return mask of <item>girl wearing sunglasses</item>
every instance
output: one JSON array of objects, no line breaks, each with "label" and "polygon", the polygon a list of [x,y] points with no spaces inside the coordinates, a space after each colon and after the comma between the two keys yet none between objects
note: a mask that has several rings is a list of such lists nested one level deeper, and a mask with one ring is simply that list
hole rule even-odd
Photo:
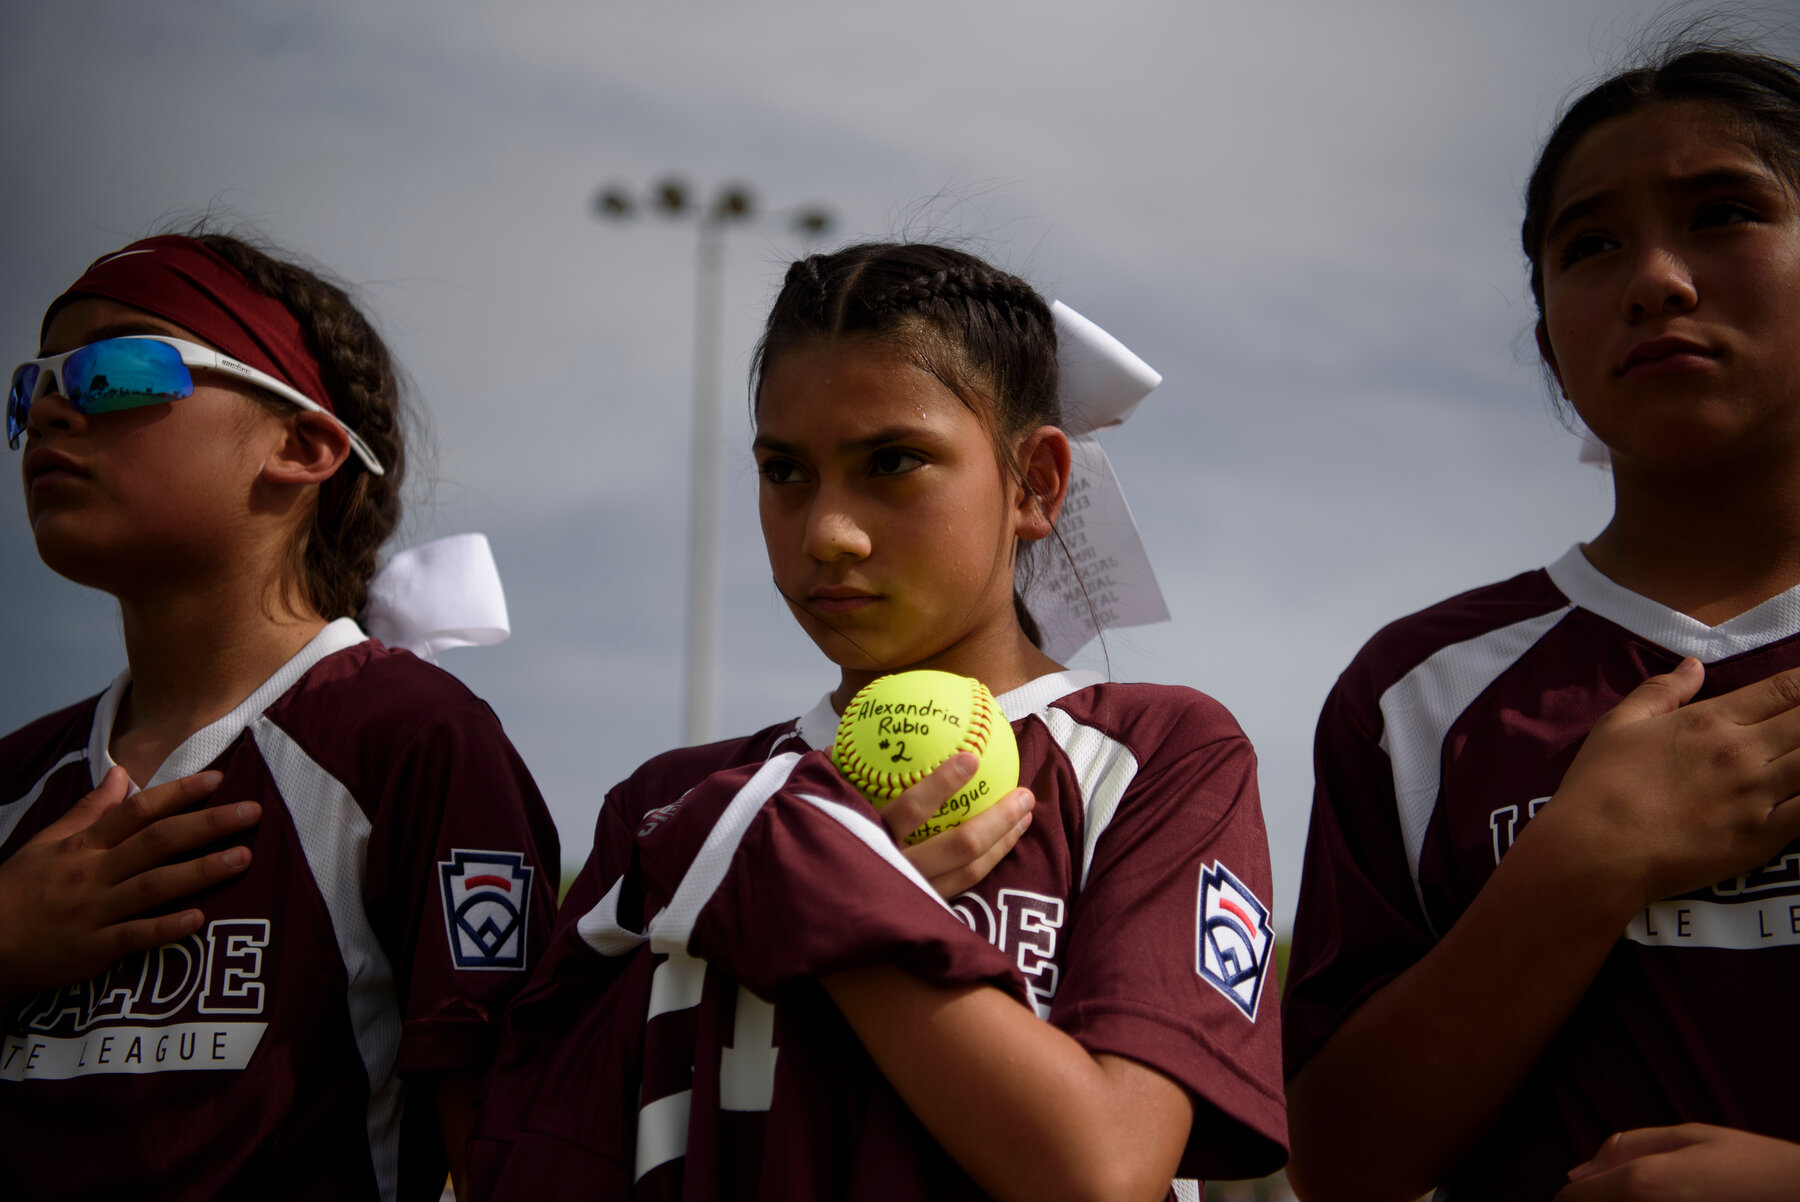
[{"label": "girl wearing sunglasses", "polygon": [[[556,891],[557,840],[534,784],[488,709],[444,672],[368,638],[359,626],[382,544],[397,525],[406,456],[398,381],[383,342],[341,288],[230,236],[152,237],[99,260],[46,310],[39,357],[13,372],[7,404],[8,442],[21,449],[28,515],[40,556],[57,572],[118,598],[129,666],[107,690],[0,740],[0,898],[18,902],[0,921],[0,1150],[14,1188],[29,1196],[434,1199],[460,1152],[499,1013],[545,938]],[[93,1131],[106,1132],[107,1155],[92,1154]],[[168,905],[205,886],[194,908]]]},{"label": "girl wearing sunglasses", "polygon": [[[566,900],[552,949],[512,1009],[470,1157],[479,1199],[633,1198],[890,1199],[1198,1198],[1197,1176],[1255,1176],[1280,1166],[1286,1141],[1268,963],[1269,866],[1250,746],[1222,706],[1186,688],[1110,683],[1052,662],[1014,585],[1020,551],[1052,536],[1071,476],[1071,444],[1060,425],[1058,334],[1051,310],[1027,283],[955,250],[925,245],[866,244],[794,263],[769,318],[752,375],[760,515],[774,586],[839,678],[811,712],[745,738],[659,755],[607,796],[598,818],[595,849]],[[1022,787],[970,822],[901,851],[895,846],[970,779],[974,756],[956,757],[877,814],[826,756],[841,710],[862,685],[886,673],[925,666],[975,676],[992,689],[1019,739]]]},{"label": "girl wearing sunglasses", "polygon": [[1538,310],[1537,344],[1560,393],[1610,455],[1616,510],[1604,531],[1547,567],[1451,599],[1381,631],[1343,674],[1319,719],[1317,787],[1284,1008],[1296,1192],[1305,1199],[1413,1199],[1437,1186],[1452,1199],[1793,1199],[1800,1188],[1800,1099],[1790,1082],[1800,1051],[1793,999],[1800,980],[1800,481],[1800,68],[1753,52],[1681,46],[1582,95],[1551,134],[1528,186],[1522,240]]}]

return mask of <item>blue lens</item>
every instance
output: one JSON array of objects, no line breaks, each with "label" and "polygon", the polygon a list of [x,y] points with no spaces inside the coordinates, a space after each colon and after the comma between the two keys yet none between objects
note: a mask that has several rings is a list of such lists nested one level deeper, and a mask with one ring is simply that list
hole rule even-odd
[{"label": "blue lens", "polygon": [[19,367],[14,373],[8,395],[6,410],[7,434],[9,448],[17,449],[26,425],[32,398],[41,369],[34,363],[27,363]]},{"label": "blue lens", "polygon": [[61,368],[62,393],[77,409],[86,414],[107,413],[180,399],[193,395],[192,378],[176,347],[142,338],[115,338],[92,343],[71,353]]}]

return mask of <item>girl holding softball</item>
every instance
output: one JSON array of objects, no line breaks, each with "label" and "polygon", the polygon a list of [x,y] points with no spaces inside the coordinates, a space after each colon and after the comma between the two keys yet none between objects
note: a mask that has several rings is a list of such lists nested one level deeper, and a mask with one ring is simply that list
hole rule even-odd
[{"label": "girl holding softball", "polygon": [[[1042,652],[1014,581],[1020,549],[1051,537],[1072,469],[1059,409],[1057,330],[1049,307],[1025,282],[954,249],[869,243],[794,263],[770,315],[755,362],[753,400],[761,519],[774,582],[799,623],[839,672],[836,687],[809,713],[746,738],[659,755],[609,794],[598,817],[595,850],[569,895],[549,954],[513,1007],[470,1157],[478,1198],[1197,1198],[1196,1176],[1259,1176],[1282,1163],[1285,1140],[1269,957],[1269,870],[1251,749],[1229,714],[1204,695],[1176,687],[1114,684],[1061,667]],[[878,814],[826,757],[844,705],[871,679],[915,667],[975,676],[993,691],[1018,740],[1022,787],[968,822],[901,851],[896,846],[971,777],[974,756],[954,757]]]},{"label": "girl holding softball", "polygon": [[1538,308],[1537,345],[1564,398],[1611,454],[1616,512],[1602,533],[1546,568],[1448,600],[1379,632],[1340,678],[1319,721],[1316,794],[1284,1013],[1294,1155],[1289,1179],[1302,1198],[1411,1199],[1436,1186],[1450,1199],[1793,1198],[1800,1179],[1800,1098],[1787,1082],[1800,1056],[1793,1002],[1800,972],[1800,384],[1800,69],[1764,55],[1703,44],[1607,79],[1572,104],[1547,142],[1528,187],[1522,238]]},{"label": "girl holding softball", "polygon": [[7,405],[8,440],[21,456],[28,514],[39,554],[57,572],[118,598],[129,667],[102,693],[0,738],[0,1001],[0,1152],[9,1197],[435,1200],[464,1146],[474,1088],[491,1052],[499,1013],[549,931],[558,843],[538,792],[489,709],[446,674],[363,633],[379,548],[398,523],[405,454],[398,382],[385,345],[342,289],[229,235],[146,238],[98,260],[45,311],[38,356],[14,370]]}]

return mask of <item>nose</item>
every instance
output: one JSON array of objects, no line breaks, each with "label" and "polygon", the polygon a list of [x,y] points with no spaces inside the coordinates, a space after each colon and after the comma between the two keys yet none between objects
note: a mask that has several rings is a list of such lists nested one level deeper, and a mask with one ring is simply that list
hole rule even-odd
[{"label": "nose", "polygon": [[1661,243],[1648,243],[1640,248],[1633,261],[1631,274],[1623,297],[1627,318],[1637,320],[1658,314],[1686,312],[1697,303],[1697,288],[1686,261],[1676,248]]},{"label": "nose", "polygon": [[870,554],[872,543],[864,522],[859,520],[847,497],[840,490],[820,488],[808,509],[803,539],[803,549],[807,555],[821,563],[828,563],[841,558],[864,559]]},{"label": "nose", "polygon": [[67,400],[61,393],[59,388],[53,388],[31,402],[25,424],[26,437],[42,437],[46,432],[75,433],[85,428],[87,416]]}]

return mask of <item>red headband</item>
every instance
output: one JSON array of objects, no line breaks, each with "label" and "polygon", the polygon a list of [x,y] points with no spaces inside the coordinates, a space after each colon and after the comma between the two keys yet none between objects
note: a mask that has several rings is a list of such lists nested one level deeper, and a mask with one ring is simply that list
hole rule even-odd
[{"label": "red headband", "polygon": [[40,333],[40,343],[58,309],[80,296],[99,296],[127,304],[178,325],[228,355],[274,376],[335,414],[335,406],[323,383],[318,361],[307,345],[299,321],[281,301],[263,292],[217,254],[190,237],[167,235],[140,240],[95,261],[72,286],[48,306]]}]

